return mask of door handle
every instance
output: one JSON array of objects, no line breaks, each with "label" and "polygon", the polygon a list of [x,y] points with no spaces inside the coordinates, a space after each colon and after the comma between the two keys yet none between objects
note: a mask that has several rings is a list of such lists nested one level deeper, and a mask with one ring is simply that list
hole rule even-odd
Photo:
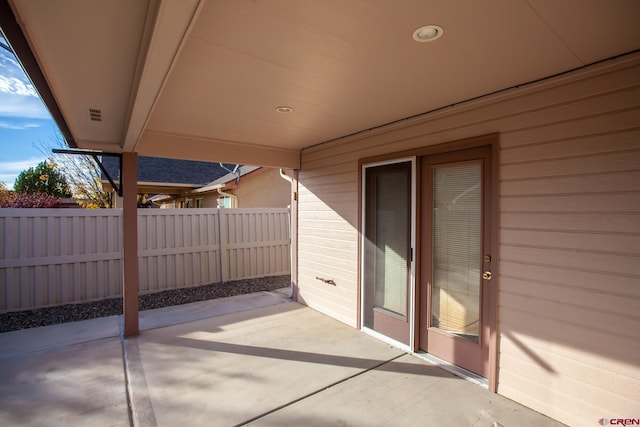
[{"label": "door handle", "polygon": [[483,279],[488,281],[492,279],[492,273],[489,271],[485,271],[484,273],[483,271],[482,277]]}]

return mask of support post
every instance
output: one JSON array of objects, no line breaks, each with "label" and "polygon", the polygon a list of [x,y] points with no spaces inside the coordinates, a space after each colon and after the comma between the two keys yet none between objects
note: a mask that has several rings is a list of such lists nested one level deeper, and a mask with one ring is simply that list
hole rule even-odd
[{"label": "support post", "polygon": [[123,307],[124,329],[123,333],[125,337],[135,336],[139,334],[138,291],[138,269],[137,194],[137,153],[124,152],[122,156],[122,165],[120,186],[123,190],[123,234],[122,238],[123,244]]},{"label": "support post", "polygon": [[291,273],[291,297],[294,301],[298,301],[298,201],[299,197],[298,178],[299,171],[294,169],[293,174],[291,194],[290,216],[291,220],[290,239],[291,263],[290,267]]}]

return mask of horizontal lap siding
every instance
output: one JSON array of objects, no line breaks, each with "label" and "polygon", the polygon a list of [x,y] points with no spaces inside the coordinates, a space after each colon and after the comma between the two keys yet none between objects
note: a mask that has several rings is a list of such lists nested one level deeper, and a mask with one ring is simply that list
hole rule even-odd
[{"label": "horizontal lap siding", "polygon": [[[499,392],[570,424],[594,423],[601,418],[631,417],[640,404],[640,176],[640,92],[637,78],[628,82],[630,88],[616,95],[629,108],[611,129],[608,120],[598,120],[599,115],[611,119],[616,105],[590,98],[591,111],[584,111],[585,118],[577,117],[554,126],[553,133],[542,130],[515,130],[502,137],[500,194],[501,199],[500,258],[501,262],[500,301],[501,354]],[[597,126],[582,127],[587,118],[596,122]],[[592,354],[587,360],[581,360],[584,353]]]},{"label": "horizontal lap siding", "polygon": [[[498,392],[559,420],[574,425],[593,424],[600,418],[635,417],[640,403],[640,217],[640,61],[636,55],[609,66],[604,65],[484,99],[346,139],[303,150],[300,177],[299,233],[299,286],[304,302],[353,326],[357,323],[358,159],[494,133],[500,133],[500,180],[499,281],[499,321],[500,343]],[[337,276],[335,288],[315,278]]]},{"label": "horizontal lap siding", "polygon": [[[299,172],[298,235],[298,253],[310,255],[298,257],[298,300],[352,326],[356,327],[357,291],[357,174],[357,158],[352,157],[330,165],[316,168],[309,166]],[[333,280],[334,286],[319,279]]]}]

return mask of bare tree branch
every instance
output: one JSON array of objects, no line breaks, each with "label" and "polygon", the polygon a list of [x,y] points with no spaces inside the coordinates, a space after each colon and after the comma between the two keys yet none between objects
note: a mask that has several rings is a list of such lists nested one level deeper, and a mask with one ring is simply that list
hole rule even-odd
[{"label": "bare tree branch", "polygon": [[102,190],[101,172],[98,166],[90,156],[82,155],[56,154],[55,157],[52,153],[52,149],[57,148],[61,148],[65,149],[69,148],[62,137],[56,136],[47,141],[40,141],[35,144],[38,149],[53,162],[57,165],[60,170],[64,173],[75,197],[77,198],[80,205],[86,208],[108,208],[112,206],[111,194]]}]

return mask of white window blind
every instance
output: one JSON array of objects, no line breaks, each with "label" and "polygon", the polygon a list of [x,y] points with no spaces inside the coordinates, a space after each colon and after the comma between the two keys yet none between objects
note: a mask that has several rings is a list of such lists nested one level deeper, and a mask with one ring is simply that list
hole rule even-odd
[{"label": "white window blind", "polygon": [[482,218],[482,192],[481,179],[482,163],[478,162],[438,166],[433,169],[433,249],[432,326],[454,333],[464,335],[471,339],[478,335],[480,298],[480,270]]}]

